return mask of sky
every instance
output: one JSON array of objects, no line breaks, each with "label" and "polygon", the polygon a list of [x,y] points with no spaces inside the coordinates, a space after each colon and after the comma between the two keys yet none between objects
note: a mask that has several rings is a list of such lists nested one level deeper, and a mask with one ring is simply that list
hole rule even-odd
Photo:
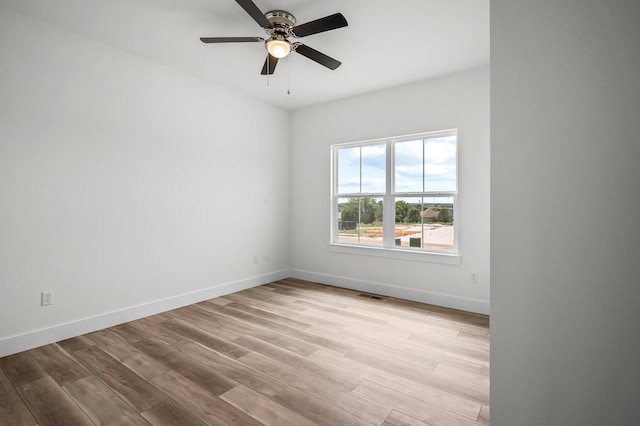
[{"label": "sky", "polygon": [[[451,135],[396,142],[394,155],[395,159],[395,192],[401,192],[456,191],[456,135]],[[370,146],[342,148],[338,150],[338,194],[357,193],[385,193],[385,144],[368,145]],[[360,179],[362,184],[360,189]]]}]

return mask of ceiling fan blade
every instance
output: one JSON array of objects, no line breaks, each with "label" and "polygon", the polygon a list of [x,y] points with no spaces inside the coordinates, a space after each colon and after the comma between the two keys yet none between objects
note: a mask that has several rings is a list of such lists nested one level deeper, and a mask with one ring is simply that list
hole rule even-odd
[{"label": "ceiling fan blade", "polygon": [[262,12],[255,4],[252,0],[235,0],[262,28],[272,28],[272,24],[265,16]]},{"label": "ceiling fan blade", "polygon": [[300,43],[301,44],[297,44],[295,51],[300,54],[330,69],[334,70],[340,66],[341,62],[334,59],[310,47]]},{"label": "ceiling fan blade", "polygon": [[204,43],[219,43],[240,42],[260,42],[265,40],[260,37],[201,37],[200,40]]},{"label": "ceiling fan blade", "polygon": [[261,75],[267,75],[267,74],[271,75],[274,73],[276,66],[278,62],[278,58],[275,57],[269,54],[267,54],[267,59],[266,59],[261,72]]},{"label": "ceiling fan blade", "polygon": [[327,31],[347,26],[348,24],[345,17],[340,12],[335,14],[299,25],[292,28],[293,33],[298,37],[302,37]]}]

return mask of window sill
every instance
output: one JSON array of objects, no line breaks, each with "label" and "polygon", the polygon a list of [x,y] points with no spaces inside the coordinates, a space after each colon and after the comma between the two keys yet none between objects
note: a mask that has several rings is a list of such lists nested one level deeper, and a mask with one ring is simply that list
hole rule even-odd
[{"label": "window sill", "polygon": [[333,252],[353,254],[370,256],[387,258],[414,261],[454,265],[461,265],[461,260],[459,254],[452,253],[424,252],[402,249],[392,249],[380,247],[366,246],[357,246],[344,244],[330,243],[329,250]]}]

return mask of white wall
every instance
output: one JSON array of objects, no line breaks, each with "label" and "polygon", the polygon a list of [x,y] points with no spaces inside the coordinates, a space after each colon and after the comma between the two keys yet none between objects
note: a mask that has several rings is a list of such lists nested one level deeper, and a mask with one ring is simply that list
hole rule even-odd
[{"label": "white wall", "polygon": [[[489,266],[489,69],[485,67],[454,75],[295,111],[292,115],[291,178],[291,211],[292,217],[291,240],[291,263],[298,276],[331,284],[343,285],[479,311],[488,311],[490,273]],[[330,148],[332,144],[409,134],[451,128],[459,128],[459,246],[462,264],[457,266],[329,252],[330,182]],[[471,272],[479,273],[480,283],[471,284]]]},{"label": "white wall", "polygon": [[[187,294],[205,296],[218,286],[231,284],[258,285],[289,266],[289,113],[240,95],[0,8],[0,356],[30,344],[45,343],[37,339],[28,344],[14,338],[45,328],[84,320]],[[55,291],[55,304],[40,308],[40,291]],[[105,320],[127,319],[130,312]],[[258,255],[258,265],[253,264],[253,255]],[[53,331],[45,339],[57,337]]]},{"label": "white wall", "polygon": [[492,280],[491,303],[491,425],[637,425],[640,414],[640,260],[638,248],[640,227],[640,3],[634,0],[541,0],[491,0],[491,88],[492,115],[491,262]]}]

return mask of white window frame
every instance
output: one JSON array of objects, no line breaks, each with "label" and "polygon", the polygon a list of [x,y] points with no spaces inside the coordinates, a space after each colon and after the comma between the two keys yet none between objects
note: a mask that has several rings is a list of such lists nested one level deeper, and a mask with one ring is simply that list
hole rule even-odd
[{"label": "white window frame", "polygon": [[[330,239],[329,250],[334,252],[373,256],[398,259],[457,265],[461,263],[458,244],[459,234],[459,205],[458,201],[459,189],[459,137],[457,129],[442,130],[401,136],[332,145],[331,150],[331,214]],[[452,135],[456,136],[456,191],[436,192],[431,191],[403,193],[395,193],[395,170],[394,143]],[[395,199],[405,197],[453,197],[454,250],[444,250],[398,247],[394,245],[395,233]],[[385,193],[372,193],[338,194],[338,150],[345,148],[359,147],[384,144],[386,148]],[[378,246],[359,244],[351,244],[338,241],[338,199],[343,198],[383,198],[383,246]]]}]

